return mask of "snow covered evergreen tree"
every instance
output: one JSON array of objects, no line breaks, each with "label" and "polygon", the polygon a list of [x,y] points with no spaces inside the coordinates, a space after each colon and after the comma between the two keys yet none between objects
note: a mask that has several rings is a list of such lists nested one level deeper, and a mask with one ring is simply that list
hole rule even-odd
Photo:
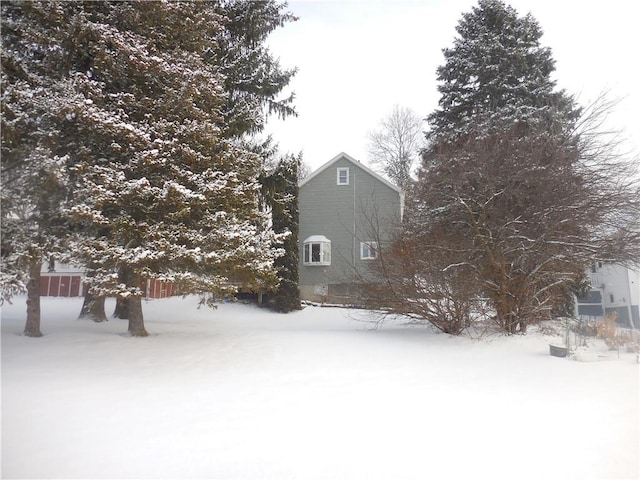
[{"label": "snow covered evergreen tree", "polygon": [[[63,116],[56,117],[61,134],[55,146],[64,152],[73,188],[73,202],[65,211],[77,228],[70,248],[76,260],[92,267],[92,293],[129,299],[129,332],[136,336],[145,336],[141,302],[145,281],[151,277],[171,281],[184,293],[200,293],[207,304],[234,291],[233,279],[265,289],[277,285],[274,258],[282,252],[276,247],[281,238],[266,227],[270,221],[259,206],[261,159],[247,147],[241,136],[259,129],[269,108],[289,108],[288,100],[278,101],[276,96],[294,72],[283,72],[276,62],[259,69],[270,56],[263,44],[268,31],[293,18],[274,2],[257,2],[261,5],[232,2],[108,2],[84,3],[58,2],[11,5],[20,24],[39,26],[40,37],[24,45],[26,54],[19,60],[26,70],[38,49],[49,49],[60,76],[72,83],[76,101],[67,103]],[[253,76],[245,76],[237,70],[250,64],[254,69]],[[255,29],[257,34],[249,37],[243,32]],[[261,89],[256,79],[272,89]]]},{"label": "snow covered evergreen tree", "polygon": [[464,135],[475,134],[479,129],[488,134],[492,129],[508,127],[516,123],[547,130],[549,121],[558,122],[560,128],[570,130],[579,113],[571,97],[564,92],[556,90],[556,84],[550,76],[556,68],[550,48],[541,46],[540,41],[543,33],[538,23],[530,14],[520,17],[516,10],[499,0],[480,0],[478,6],[463,15],[456,29],[458,35],[455,39],[452,48],[443,49],[445,63],[437,69],[438,90],[441,95],[438,108],[428,116],[429,133],[427,138],[434,144],[442,140],[453,140]]},{"label": "snow covered evergreen tree", "polygon": [[625,177],[629,165],[612,156],[592,155],[599,138],[581,128],[594,117],[582,116],[573,99],[563,91],[557,90],[551,75],[554,65],[550,50],[540,45],[542,31],[531,15],[520,17],[514,9],[497,0],[480,0],[470,13],[464,14],[457,28],[458,35],[452,48],[444,50],[445,64],[438,69],[440,105],[429,117],[428,146],[424,153],[417,186],[409,203],[414,210],[407,217],[410,221],[405,234],[414,238],[415,251],[423,260],[448,258],[442,272],[458,271],[449,277],[466,285],[477,284],[476,296],[488,297],[495,311],[498,325],[509,333],[524,332],[530,322],[548,318],[555,306],[566,298],[567,290],[580,283],[587,265],[596,258],[628,259],[630,250],[622,245],[634,243],[633,211],[637,212],[637,187]]},{"label": "snow covered evergreen tree", "polygon": [[298,170],[301,163],[301,156],[288,155],[279,160],[272,171],[266,172],[261,181],[264,201],[271,214],[273,231],[277,233],[287,235],[282,246],[285,253],[274,261],[278,270],[279,284],[276,290],[268,293],[264,301],[271,309],[285,313],[301,309],[299,286],[299,278],[298,269],[299,219],[298,200],[299,196],[298,177]]},{"label": "snow covered evergreen tree", "polygon": [[297,70],[293,69],[282,69],[278,60],[266,46],[266,41],[270,33],[276,29],[297,18],[284,10],[284,5],[272,1],[258,1],[231,0],[219,2],[218,13],[224,18],[225,33],[216,39],[217,60],[224,77],[224,88],[228,93],[223,112],[227,135],[242,136],[262,131],[267,116],[273,114],[283,118],[296,114],[293,104],[293,94],[284,98],[279,98],[280,93],[286,87]]},{"label": "snow covered evergreen tree", "polygon": [[[62,212],[68,198],[67,156],[59,142],[61,137],[60,120],[68,107],[78,100],[72,81],[61,74],[58,62],[60,52],[47,32],[60,26],[56,11],[38,2],[19,4],[3,2],[1,6],[2,58],[1,130],[2,152],[1,174],[2,264],[0,270],[1,299],[8,302],[15,294],[27,292],[27,320],[24,334],[30,336],[41,336],[40,323],[40,274],[42,263],[52,255],[63,255],[69,227]],[[37,20],[32,22],[26,20],[27,16]]]}]

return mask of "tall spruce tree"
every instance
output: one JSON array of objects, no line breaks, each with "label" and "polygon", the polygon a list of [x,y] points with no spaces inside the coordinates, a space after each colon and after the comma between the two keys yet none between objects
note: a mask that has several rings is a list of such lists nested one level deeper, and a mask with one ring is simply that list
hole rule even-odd
[{"label": "tall spruce tree", "polygon": [[53,254],[64,255],[65,242],[69,235],[69,226],[63,215],[63,210],[68,200],[69,189],[67,171],[68,156],[60,144],[61,132],[60,121],[68,107],[79,100],[72,81],[65,75],[59,63],[60,49],[48,31],[63,27],[56,8],[38,2],[18,4],[3,2],[1,6],[2,59],[1,78],[1,176],[2,264],[0,270],[1,300],[8,301],[16,294],[27,292],[27,318],[24,335],[37,337],[42,335],[40,327],[40,273],[43,262]]},{"label": "tall spruce tree", "polygon": [[[27,3],[10,4],[16,24],[37,26],[38,36],[23,43],[25,53],[19,60],[26,71],[39,49],[52,52],[48,61],[73,87],[74,99],[55,117],[61,135],[55,145],[65,154],[74,200],[65,213],[79,227],[70,247],[77,260],[93,268],[92,282],[94,295],[115,295],[128,300],[130,334],[146,336],[141,307],[144,280],[158,278],[175,282],[183,293],[201,293],[203,301],[210,302],[233,291],[232,279],[267,288],[278,281],[273,264],[279,239],[268,226],[269,218],[259,207],[261,158],[244,146],[240,136],[260,127],[267,109],[278,103],[275,97],[294,72],[284,72],[277,66],[259,70],[260,62],[270,57],[263,44],[267,32],[292,18],[273,2],[260,2],[260,8],[238,2],[163,3],[159,2]],[[238,65],[246,65],[248,58],[271,90],[252,95],[247,85],[229,80]],[[242,31],[263,31],[245,42]],[[254,13],[243,17],[252,24],[241,27],[243,14],[250,7]]]},{"label": "tall spruce tree", "polygon": [[282,119],[296,114],[293,104],[294,94],[280,99],[280,94],[298,70],[282,68],[279,61],[267,47],[266,40],[273,30],[298,19],[284,9],[285,4],[281,4],[274,1],[258,1],[230,0],[219,2],[216,10],[224,19],[225,33],[217,38],[215,47],[217,59],[213,62],[218,64],[224,77],[224,88],[227,93],[226,101],[222,111],[226,127],[225,134],[240,137],[245,137],[263,130],[267,116],[276,115]]},{"label": "tall spruce tree", "polygon": [[556,68],[550,48],[541,46],[540,41],[543,33],[537,21],[529,14],[522,17],[511,7],[499,0],[480,0],[478,6],[463,15],[456,29],[458,34],[453,43],[453,47],[443,49],[445,63],[437,69],[438,90],[440,94],[439,107],[428,116],[429,138],[433,145],[442,140],[450,140],[477,133],[478,129],[486,133],[493,129],[507,127],[516,123],[547,130],[549,121],[560,123],[559,127],[571,131],[579,112],[570,96],[563,91],[556,90],[556,82],[550,77]]},{"label": "tall spruce tree", "polygon": [[424,153],[417,186],[414,191],[406,234],[414,238],[412,254],[429,264],[429,258],[449,260],[442,269],[450,280],[477,286],[476,295],[488,298],[495,310],[498,325],[509,333],[524,332],[530,322],[548,318],[558,303],[566,299],[567,290],[580,283],[586,265],[595,258],[602,258],[617,249],[618,258],[624,255],[621,238],[632,242],[633,226],[621,220],[634,217],[625,213],[637,209],[637,188],[622,177],[613,164],[590,154],[590,144],[594,138],[581,133],[580,126],[585,119],[569,95],[556,89],[551,74],[555,68],[550,50],[540,45],[542,31],[531,15],[520,17],[514,9],[497,0],[480,0],[478,5],[460,19],[453,47],[444,50],[445,64],[437,70],[441,97],[439,106],[429,117],[428,146]]},{"label": "tall spruce tree", "polygon": [[264,300],[267,306],[279,312],[287,313],[301,308],[299,286],[298,258],[299,226],[299,212],[298,207],[299,189],[298,185],[299,167],[301,163],[301,156],[288,155],[280,159],[272,170],[265,173],[262,178],[262,189],[265,205],[271,213],[273,231],[287,236],[282,243],[283,255],[275,259],[275,265],[278,270],[279,284],[276,290],[267,294]]}]

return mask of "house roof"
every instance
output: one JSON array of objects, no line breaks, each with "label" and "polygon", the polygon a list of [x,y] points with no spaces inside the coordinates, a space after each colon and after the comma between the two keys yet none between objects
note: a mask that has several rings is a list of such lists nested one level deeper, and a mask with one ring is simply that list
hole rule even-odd
[{"label": "house roof", "polygon": [[326,237],[322,235],[312,235],[304,240],[304,243],[318,242],[331,243],[331,240],[330,240]]},{"label": "house roof", "polygon": [[354,158],[343,152],[342,152],[320,167],[308,176],[299,182],[299,187],[301,187],[337,162],[341,159],[345,159],[352,163],[395,191],[402,195],[401,189],[367,167]]}]

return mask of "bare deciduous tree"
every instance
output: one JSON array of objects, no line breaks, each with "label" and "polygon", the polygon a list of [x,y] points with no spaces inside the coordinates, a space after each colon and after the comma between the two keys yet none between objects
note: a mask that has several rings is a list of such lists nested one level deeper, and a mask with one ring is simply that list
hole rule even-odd
[{"label": "bare deciduous tree", "polygon": [[597,234],[593,240],[599,239],[597,246],[600,261],[618,263],[633,267],[640,267],[640,158],[626,149],[626,143],[620,130],[612,129],[608,124],[609,114],[617,107],[619,100],[609,98],[606,90],[583,110],[583,114],[577,123],[575,133],[579,140],[578,146],[581,156],[580,172],[589,188],[590,200],[589,206],[597,211],[597,224],[593,226]]},{"label": "bare deciduous tree", "polygon": [[371,266],[371,270],[378,276],[377,281],[364,284],[361,290],[362,300],[367,307],[387,313],[404,315],[419,321],[426,321],[445,333],[457,335],[472,325],[473,306],[478,297],[477,283],[474,269],[460,265],[452,267],[449,261],[452,257],[442,250],[440,257],[425,258],[423,254],[424,245],[422,239],[411,235],[400,234],[389,248],[382,248],[375,262]]},{"label": "bare deciduous tree", "polygon": [[407,219],[391,246],[380,251],[379,257],[373,266],[378,278],[363,290],[367,306],[424,320],[446,333],[457,334],[472,324],[474,309],[480,299],[486,299],[493,312],[496,326],[507,333],[525,332],[528,325],[553,317],[582,286],[588,266],[598,260],[629,265],[640,261],[640,173],[638,159],[621,154],[616,133],[601,129],[613,104],[603,96],[585,110],[574,128],[556,136],[530,131],[523,125],[513,125],[487,132],[483,122],[476,135],[470,135],[454,143],[444,143],[431,152],[435,161],[421,171],[421,176],[411,192]]},{"label": "bare deciduous tree", "polygon": [[377,129],[369,132],[369,142],[368,151],[372,167],[381,171],[405,192],[408,188],[411,178],[412,169],[423,145],[422,119],[410,108],[395,105],[391,113],[381,120]]},{"label": "bare deciduous tree", "polygon": [[441,260],[443,251],[454,255],[448,268],[472,267],[479,280],[479,293],[487,297],[495,309],[498,325],[508,333],[524,332],[530,323],[549,318],[560,302],[566,299],[567,290],[582,283],[587,266],[597,260],[620,263],[637,262],[640,242],[640,191],[637,181],[637,162],[615,153],[617,148],[594,130],[585,130],[586,126],[597,125],[606,110],[598,107],[587,111],[577,130],[556,138],[544,133],[523,135],[518,125],[491,133],[483,132],[465,138],[454,144],[443,144],[436,153],[434,167],[421,171],[421,180],[415,192],[418,208],[412,228],[417,237],[423,239],[422,258],[427,263]]}]

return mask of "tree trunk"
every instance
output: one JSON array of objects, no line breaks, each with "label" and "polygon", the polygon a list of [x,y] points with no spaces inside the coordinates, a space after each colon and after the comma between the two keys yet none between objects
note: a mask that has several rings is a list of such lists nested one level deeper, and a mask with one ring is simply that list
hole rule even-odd
[{"label": "tree trunk", "polygon": [[104,307],[105,303],[105,296],[95,296],[89,293],[84,296],[84,300],[80,314],[78,319],[89,319],[98,323],[108,321],[106,316]]},{"label": "tree trunk", "polygon": [[123,319],[129,319],[129,298],[116,297],[116,304],[115,309],[113,315],[114,318]]},{"label": "tree trunk", "polygon": [[506,332],[510,334],[522,333],[526,333],[527,324],[526,320],[524,320],[517,315],[518,314],[510,313],[505,315],[503,320]]},{"label": "tree trunk", "polygon": [[[128,314],[128,331],[130,335],[140,337],[149,336],[144,326],[142,306],[142,294],[134,294],[126,298]],[[129,283],[127,283],[128,289],[133,292],[139,289],[141,282],[140,276],[129,270],[123,272]]]},{"label": "tree trunk", "polygon": [[[89,319],[95,322],[103,322],[108,321],[104,308],[105,300],[105,296],[96,296],[90,293],[90,287],[85,295],[83,303],[78,319]],[[90,267],[87,272],[87,278],[95,277],[96,271]]]},{"label": "tree trunk", "polygon": [[27,317],[24,335],[32,337],[41,337],[40,324],[41,311],[40,306],[40,289],[41,263],[40,261],[35,261],[31,263],[29,270],[29,279],[27,283],[27,298],[26,302],[27,306]]},{"label": "tree trunk", "polygon": [[[116,299],[116,304],[115,309],[113,315],[114,318],[123,319],[129,319],[129,301],[128,297],[122,297],[118,296]],[[128,277],[130,276],[126,268],[121,268],[118,272],[119,279],[120,283],[124,283],[126,285],[131,285]]]},{"label": "tree trunk", "polygon": [[142,297],[138,295],[128,298],[129,321],[128,326],[128,331],[131,336],[143,337],[149,335],[144,326],[144,323],[142,307]]}]

